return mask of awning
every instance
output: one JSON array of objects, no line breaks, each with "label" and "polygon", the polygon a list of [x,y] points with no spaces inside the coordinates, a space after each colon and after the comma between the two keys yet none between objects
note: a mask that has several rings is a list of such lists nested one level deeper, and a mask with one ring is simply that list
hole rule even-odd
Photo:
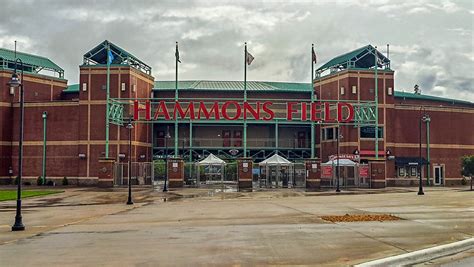
[{"label": "awning", "polygon": [[[338,159],[334,159],[329,161],[325,163],[320,164],[323,166],[338,166],[336,165],[343,166],[348,166],[353,167],[357,165],[357,163],[348,159],[342,159],[336,160]],[[338,162],[339,160],[339,164]]]},{"label": "awning", "polygon": [[276,165],[285,166],[289,166],[294,164],[281,156],[277,154],[274,154],[274,155],[259,163],[260,166],[278,166]]},{"label": "awning", "polygon": [[199,162],[198,161],[198,165],[212,165],[216,166],[225,165],[226,163],[225,161],[217,157],[213,154],[211,153],[210,155],[203,160]]},{"label": "awning", "polygon": [[395,165],[399,166],[412,165],[418,165],[421,163],[421,165],[427,165],[428,163],[428,162],[425,158],[421,158],[421,161],[419,157],[395,157]]}]

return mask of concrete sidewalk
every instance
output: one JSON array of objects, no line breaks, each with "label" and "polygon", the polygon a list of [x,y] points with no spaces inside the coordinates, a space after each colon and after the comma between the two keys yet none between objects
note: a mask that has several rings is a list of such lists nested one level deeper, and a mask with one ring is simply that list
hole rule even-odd
[{"label": "concrete sidewalk", "polygon": [[[0,245],[0,257],[6,266],[40,265],[49,266],[124,266],[143,265],[147,266],[216,265],[350,265],[470,238],[474,233],[472,192],[456,189],[426,189],[426,195],[417,197],[416,192],[376,194],[324,195],[311,196],[305,193],[289,191],[217,194],[199,197],[194,196],[182,197],[188,191],[180,190],[165,195],[159,192],[143,193],[143,204],[137,208],[129,209],[123,204],[97,204],[99,198],[126,200],[126,192],[70,192],[80,193],[78,197],[89,194],[88,201],[96,204],[80,206],[81,212],[63,206],[26,209],[25,224],[33,226],[33,218],[49,220],[53,217],[74,213],[87,215],[85,219],[63,226],[46,229],[37,235]],[[322,215],[375,214],[381,213],[393,214],[403,219],[399,221],[378,222],[329,223],[321,219]],[[11,211],[2,212],[2,225],[5,217],[13,218],[15,212]],[[0,238],[17,234],[1,229]],[[23,257],[16,256],[21,249]],[[13,222],[9,218],[8,227]]]}]

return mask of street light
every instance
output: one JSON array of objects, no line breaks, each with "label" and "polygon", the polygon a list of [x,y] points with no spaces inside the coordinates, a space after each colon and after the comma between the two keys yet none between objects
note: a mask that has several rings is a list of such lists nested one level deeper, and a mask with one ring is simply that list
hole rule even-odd
[{"label": "street light", "polygon": [[170,138],[171,137],[169,133],[169,125],[167,128],[167,132],[165,136],[165,172],[165,179],[164,183],[163,192],[168,192],[168,184],[167,186],[168,178],[168,142],[167,144],[168,138]]},{"label": "street light", "polygon": [[[20,99],[20,115],[19,138],[19,147],[18,170],[17,200],[16,211],[15,222],[12,227],[12,231],[21,231],[25,230],[25,226],[23,225],[21,211],[21,195],[22,173],[23,151],[23,139],[24,135],[23,131],[24,121],[24,99],[23,68],[23,63],[21,59],[17,58],[15,61],[15,69],[13,74],[9,83],[6,83],[11,87],[19,87]],[[17,65],[18,61],[21,65],[21,82],[16,72],[17,70]]]},{"label": "street light", "polygon": [[[419,186],[419,190],[417,194],[420,195],[424,195],[422,183],[422,172],[421,174],[422,166],[422,124],[424,116],[420,115],[422,114],[423,107],[420,107],[419,120],[419,157],[418,166]],[[414,87],[417,88],[417,86]]]},{"label": "street light", "polygon": [[340,177],[340,169],[339,158],[340,150],[339,139],[344,137],[340,134],[339,127],[338,128],[334,128],[337,129],[337,169],[336,167],[337,175],[337,179],[336,183],[337,187],[336,188],[336,192],[340,192],[340,181],[339,183]]},{"label": "street light", "polygon": [[129,148],[128,165],[128,200],[126,204],[128,205],[132,205],[134,204],[132,200],[131,180],[132,159],[132,129],[134,128],[131,117],[130,116],[129,121],[126,127],[129,131]]}]

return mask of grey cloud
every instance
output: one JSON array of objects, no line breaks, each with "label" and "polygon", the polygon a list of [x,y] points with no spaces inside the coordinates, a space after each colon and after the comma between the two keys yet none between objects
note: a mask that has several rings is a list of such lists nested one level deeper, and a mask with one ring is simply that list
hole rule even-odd
[{"label": "grey cloud", "polygon": [[[153,67],[153,74],[157,80],[174,79],[174,42],[179,40],[182,62],[180,69],[180,79],[239,80],[243,79],[243,42],[249,41],[249,49],[255,57],[255,61],[249,68],[248,78],[252,80],[280,80],[306,82],[310,81],[310,44],[315,42],[319,66],[337,55],[367,44],[378,45],[385,53],[385,44],[389,43],[394,47],[391,53],[392,67],[396,72],[396,89],[409,91],[416,82],[422,87],[424,93],[442,94],[446,97],[474,99],[473,81],[472,5],[469,1],[447,1],[436,3],[427,0],[405,1],[385,0],[381,1],[349,0],[334,1],[300,1],[288,3],[284,1],[155,1],[151,0],[129,1],[64,1],[56,0],[34,1],[2,1],[0,12],[0,44],[13,44],[14,38],[20,40],[19,49],[49,57],[66,70],[66,77],[72,84],[78,81],[78,65],[82,63],[82,55],[106,38],[126,49]],[[18,6],[23,8],[18,12]]]}]

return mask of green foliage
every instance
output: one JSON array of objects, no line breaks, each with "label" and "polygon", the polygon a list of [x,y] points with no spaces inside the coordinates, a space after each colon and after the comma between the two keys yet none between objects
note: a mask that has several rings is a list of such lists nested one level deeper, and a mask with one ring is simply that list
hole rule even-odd
[{"label": "green foliage", "polygon": [[[51,194],[60,193],[64,191],[50,190],[23,190],[22,193],[22,198],[47,195]],[[0,190],[0,201],[13,200],[17,198],[17,191],[15,190]]]},{"label": "green foliage", "polygon": [[465,176],[471,177],[474,176],[474,155],[469,155],[462,157],[461,162],[462,160],[462,169],[461,174]]},{"label": "green foliage", "polygon": [[63,186],[67,186],[69,183],[67,177],[64,177],[62,180],[62,184]]},{"label": "green foliage", "polygon": [[40,175],[37,179],[37,185],[39,186],[43,185],[43,180],[41,176]]},{"label": "green foliage", "polygon": [[165,175],[165,161],[163,160],[156,160],[153,162],[154,172],[154,176],[157,177],[164,177]]}]

